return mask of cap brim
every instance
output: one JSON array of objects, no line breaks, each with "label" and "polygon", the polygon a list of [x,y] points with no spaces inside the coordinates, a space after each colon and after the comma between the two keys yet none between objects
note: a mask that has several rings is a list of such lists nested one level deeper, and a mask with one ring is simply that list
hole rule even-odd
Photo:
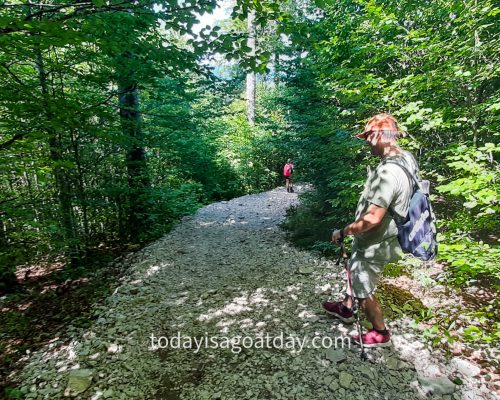
[{"label": "cap brim", "polygon": [[[366,139],[367,136],[369,132],[375,132],[373,131],[365,131],[355,135],[356,138],[361,139]],[[387,130],[391,132],[398,133],[399,135],[399,137],[405,137],[407,136],[407,132],[401,131],[399,130],[397,131]],[[383,131],[382,129],[381,131]]]}]

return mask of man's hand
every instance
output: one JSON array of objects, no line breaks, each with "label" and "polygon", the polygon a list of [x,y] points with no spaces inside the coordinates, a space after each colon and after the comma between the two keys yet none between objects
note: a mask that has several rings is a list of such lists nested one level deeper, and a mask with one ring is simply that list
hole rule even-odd
[{"label": "man's hand", "polygon": [[342,241],[343,237],[341,230],[336,230],[332,233],[332,237],[331,241],[336,244],[338,244]]}]

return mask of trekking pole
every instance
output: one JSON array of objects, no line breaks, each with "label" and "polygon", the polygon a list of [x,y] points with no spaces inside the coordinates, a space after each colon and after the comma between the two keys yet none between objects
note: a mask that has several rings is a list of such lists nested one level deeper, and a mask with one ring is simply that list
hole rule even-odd
[{"label": "trekking pole", "polygon": [[362,332],[359,313],[360,308],[358,299],[355,295],[352,286],[349,267],[348,268],[347,256],[344,243],[341,240],[340,244],[339,255],[336,263],[337,267],[340,263],[341,258],[346,271],[347,279],[348,290],[351,294],[353,301],[353,313],[355,316],[361,351],[360,357],[363,361],[367,360],[367,354],[366,354],[362,337]]}]

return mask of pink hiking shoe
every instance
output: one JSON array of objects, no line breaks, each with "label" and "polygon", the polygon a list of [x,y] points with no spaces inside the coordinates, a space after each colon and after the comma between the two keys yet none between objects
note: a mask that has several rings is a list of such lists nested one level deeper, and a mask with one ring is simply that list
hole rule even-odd
[{"label": "pink hiking shoe", "polygon": [[[387,347],[392,345],[391,336],[389,331],[387,331],[387,334],[382,334],[374,329],[373,329],[362,335],[362,339],[364,347],[368,348],[379,347]],[[360,345],[359,337],[357,335],[352,338],[355,344]]]}]

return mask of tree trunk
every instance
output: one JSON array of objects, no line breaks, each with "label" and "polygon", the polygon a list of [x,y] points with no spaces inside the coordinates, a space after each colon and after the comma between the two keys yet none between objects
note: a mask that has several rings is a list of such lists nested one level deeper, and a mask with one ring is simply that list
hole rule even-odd
[{"label": "tree trunk", "polygon": [[[15,291],[19,286],[15,272],[15,268],[9,259],[9,254],[6,258],[4,254],[4,256],[0,256],[0,295],[6,293]],[[7,235],[6,232],[6,228],[2,220],[3,216],[0,212],[0,251],[6,250],[11,256],[13,254],[9,252]]]},{"label": "tree trunk", "polygon": [[278,87],[280,82],[279,69],[280,71],[280,57],[279,52],[276,51],[274,54],[274,83],[275,87]]},{"label": "tree trunk", "polygon": [[6,231],[2,218],[3,217],[0,213],[0,249],[6,249],[7,247],[7,238]]},{"label": "tree trunk", "polygon": [[80,251],[78,241],[75,234],[71,196],[71,189],[66,169],[62,166],[63,154],[61,142],[55,129],[51,127],[54,117],[49,98],[49,90],[47,82],[43,56],[41,50],[37,48],[36,55],[36,65],[38,72],[39,83],[41,88],[43,101],[43,107],[47,123],[47,129],[50,159],[53,164],[56,190],[59,204],[59,210],[60,222],[63,230],[64,244],[68,256],[72,265],[77,265],[80,257]]},{"label": "tree trunk", "polygon": [[[247,116],[249,125],[254,126],[255,124],[255,113],[256,91],[256,75],[254,71],[252,71],[247,73],[246,80],[247,104]],[[247,21],[248,25],[248,46],[251,50],[250,56],[255,58],[256,50],[256,38],[255,15],[255,10],[250,10],[249,12]]]},{"label": "tree trunk", "polygon": [[128,176],[129,192],[129,204],[128,227],[131,240],[140,240],[147,227],[148,211],[146,204],[147,200],[147,193],[150,183],[147,167],[146,156],[143,141],[144,140],[139,109],[139,97],[137,85],[134,75],[134,71],[127,67],[134,56],[129,52],[122,54],[122,69],[119,75],[119,104],[121,125],[124,136],[128,138],[129,143],[129,147],[127,151],[126,162]]},{"label": "tree trunk", "polygon": [[78,139],[78,136],[73,129],[71,132],[71,142],[73,149],[74,158],[77,171],[78,195],[81,203],[82,219],[84,231],[84,250],[85,256],[88,249],[90,232],[89,227],[88,211],[87,198],[84,177],[84,170],[81,163]]}]

